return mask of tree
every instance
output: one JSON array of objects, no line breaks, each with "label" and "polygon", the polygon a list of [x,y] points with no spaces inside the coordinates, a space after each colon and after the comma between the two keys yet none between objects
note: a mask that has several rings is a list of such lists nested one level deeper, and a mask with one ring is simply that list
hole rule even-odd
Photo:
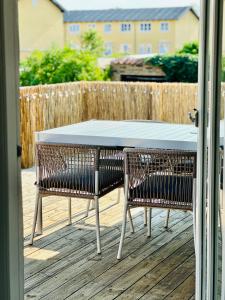
[{"label": "tree", "polygon": [[186,54],[197,55],[199,52],[199,46],[198,42],[194,42],[196,41],[188,43],[187,43],[183,45],[183,47],[176,53],[181,54]]},{"label": "tree", "polygon": [[85,50],[89,51],[97,56],[101,56],[103,54],[104,50],[104,44],[103,40],[99,34],[94,30],[91,30],[84,32],[82,36],[81,37],[81,47],[84,51]]}]

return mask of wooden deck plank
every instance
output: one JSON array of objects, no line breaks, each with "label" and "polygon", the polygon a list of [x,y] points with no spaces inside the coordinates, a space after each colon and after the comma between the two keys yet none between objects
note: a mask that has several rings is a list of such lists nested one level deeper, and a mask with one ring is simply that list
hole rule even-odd
[{"label": "wooden deck plank", "polygon": [[[66,276],[73,278],[78,275],[82,271],[81,266],[83,266],[85,270],[93,264],[96,260],[102,258],[96,255],[96,246],[95,237],[94,238],[94,242],[89,244],[87,247],[91,253],[88,257],[84,251],[78,251],[77,253],[72,251],[71,255],[68,256],[64,259],[57,261],[54,265],[54,263],[49,267],[47,267],[44,271],[46,273],[46,277],[44,281],[44,285],[46,284],[45,280],[49,279],[50,274],[57,276],[58,272],[63,276],[65,272],[67,274],[70,269],[72,274]],[[116,229],[117,238],[111,237],[112,239],[111,243],[106,243],[106,246],[103,245],[103,252],[102,256],[106,258],[108,253],[114,261],[115,257],[115,253],[112,257],[112,252],[116,252],[118,245],[120,234],[120,230]],[[146,239],[142,233],[147,230],[141,226],[142,235],[139,234],[138,229],[132,236],[134,239],[133,243],[135,244],[135,237],[142,236],[142,240]],[[47,284],[46,288],[47,292],[49,289],[49,285],[52,280],[52,284],[55,285],[55,280],[54,278]],[[79,270],[78,274],[74,274],[74,268],[77,268]],[[42,294],[44,290],[44,287],[43,286],[39,287]],[[29,279],[26,285],[26,288],[31,285]],[[161,221],[156,220],[156,227]],[[153,233],[154,231],[154,218],[153,220]],[[71,244],[72,249],[75,248]],[[59,285],[61,281],[59,278]],[[43,277],[43,272],[41,274]],[[104,243],[103,238],[102,241]],[[104,267],[103,270],[104,272]],[[33,281],[32,284],[33,286]]]},{"label": "wooden deck plank", "polygon": [[[185,261],[189,256],[193,254],[193,249],[192,230],[190,230],[184,240],[184,242],[189,239],[191,239],[187,243],[183,245],[183,241],[175,238],[171,242],[152,254],[151,257],[147,258],[116,280],[111,284],[93,297],[91,299],[105,299],[109,300],[117,297],[117,299],[139,299],[146,292],[168,274],[181,263]],[[126,289],[126,293],[122,292]]]},{"label": "wooden deck plank", "polygon": [[[73,297],[83,299],[87,299],[92,296],[92,290],[94,289],[96,293],[104,287],[103,284],[109,284],[119,276],[126,272],[135,265],[141,262],[142,260],[150,255],[159,248],[166,243],[170,241],[182,231],[190,227],[191,223],[190,218],[189,221],[184,224],[178,226],[174,225],[174,230],[169,236],[167,231],[159,232],[155,238],[149,239],[145,239],[144,234],[140,234],[135,240],[132,235],[129,241],[125,240],[124,254],[123,255],[124,259],[118,263],[116,256],[118,248],[118,244],[113,247],[107,251],[105,251],[105,259],[103,259],[96,264],[95,264],[94,268],[87,268],[87,263],[82,267],[84,267],[83,272],[79,274],[79,278],[73,278],[67,282],[61,287],[48,297],[45,299],[49,299],[57,297],[58,293],[62,293],[67,295],[74,294]],[[86,286],[90,281],[92,288],[90,291]]]},{"label": "wooden deck plank", "polygon": [[[166,299],[169,294],[174,290],[182,283],[193,273],[194,265],[194,254],[193,254],[183,263],[176,268],[176,269],[171,272],[164,278],[155,286],[151,289],[150,289],[148,293],[144,294],[140,299],[143,300],[147,300],[152,299],[150,300]],[[183,299],[182,297],[181,295],[181,299]]]},{"label": "wooden deck plank", "polygon": [[[107,296],[107,299],[113,299],[117,295],[117,299],[124,300],[140,299],[143,294],[146,293],[174,269],[188,258],[194,252],[193,245],[193,239],[188,240],[192,233],[191,230],[186,232],[187,236],[183,240],[173,241],[172,240],[173,244],[172,248],[169,244],[162,248],[160,252],[154,254],[148,259],[151,261],[145,264],[140,264],[129,272],[125,274],[106,289],[99,294],[103,300],[103,295],[107,295],[113,294],[113,297]],[[97,299],[98,294],[92,299]],[[156,266],[152,268],[150,266],[151,264]],[[185,244],[185,239],[189,241]],[[159,263],[157,265],[157,259]],[[179,248],[176,250],[177,246]]]},{"label": "wooden deck plank", "polygon": [[[66,227],[62,228],[52,235],[50,235],[38,240],[38,244],[35,240],[34,246],[27,248],[35,248],[37,249],[33,252],[26,253],[26,258],[33,259],[33,263],[25,260],[25,270],[29,266],[27,265],[35,264],[35,259],[38,259],[38,256],[41,255],[41,250],[50,248],[52,251],[56,251],[61,250],[62,254],[66,256],[70,253],[66,251],[65,247],[74,252],[76,248],[79,249],[79,239],[83,247],[92,243],[96,244],[95,243],[95,230],[94,218],[93,214],[88,218],[87,218],[81,222],[75,223],[71,226]],[[118,215],[118,213],[110,218],[111,226],[105,227],[101,232],[102,237],[109,234],[111,237],[111,232],[116,230],[117,238],[120,234],[120,226],[117,225],[116,222]],[[137,231],[143,227],[143,221],[142,212],[138,212],[135,214],[133,220]],[[165,212],[155,210],[158,213],[154,213],[153,218],[153,223],[154,225],[154,220],[157,215],[165,217]],[[68,241],[73,242],[75,245],[69,245],[72,243],[68,243]],[[62,256],[57,256],[58,260],[60,260]],[[55,235],[58,236],[58,239],[54,238]],[[47,239],[49,243],[45,243]],[[101,222],[103,219],[101,216]],[[48,261],[47,263],[52,263]]]},{"label": "wooden deck plank", "polygon": [[191,299],[195,299],[193,298],[193,294],[195,289],[195,273],[193,272],[192,271],[191,275],[172,292],[168,295],[167,295],[166,299],[175,300],[181,300],[179,299],[187,300],[191,298]]},{"label": "wooden deck plank", "polygon": [[[52,244],[51,247],[45,247],[36,252],[31,255],[27,256],[28,260],[32,260],[25,265],[25,270],[27,274],[27,278],[31,276],[35,276],[36,273],[44,270],[49,273],[54,273],[53,267],[55,262],[57,263],[57,269],[59,269],[59,262],[62,263],[64,257],[66,261],[70,260],[70,256],[74,260],[76,256],[80,257],[80,252],[84,256],[95,253],[96,244],[95,246],[96,240],[95,231],[86,229],[85,230],[84,226],[81,227],[76,224],[73,232],[71,232]],[[105,228],[101,235],[102,245],[104,247],[111,247],[114,242],[120,237],[120,233],[119,228],[114,226],[114,227]],[[56,258],[50,259],[46,263],[36,261],[41,254],[40,252],[46,248],[51,248],[51,251],[60,251]],[[143,229],[143,220],[142,215],[138,214],[134,219],[134,224],[137,231]],[[80,228],[82,230],[76,230]],[[50,268],[47,267],[50,266]]]}]

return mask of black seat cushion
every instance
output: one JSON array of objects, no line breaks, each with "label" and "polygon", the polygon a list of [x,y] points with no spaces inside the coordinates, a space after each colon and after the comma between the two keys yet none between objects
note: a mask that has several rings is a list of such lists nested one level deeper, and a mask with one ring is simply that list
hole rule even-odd
[{"label": "black seat cushion", "polygon": [[170,201],[174,202],[174,205],[181,203],[189,205],[192,205],[193,181],[193,176],[169,175],[150,175],[143,181],[139,184],[133,188],[131,187],[129,191],[130,193],[129,201],[133,201],[136,199],[143,199],[143,201],[148,199],[156,204],[163,202],[156,200],[161,200]]},{"label": "black seat cushion", "polygon": [[[48,190],[56,189],[58,190],[63,189],[67,189],[76,191],[83,191],[91,194],[95,194],[95,173],[93,168],[85,168],[87,169],[81,168],[83,169],[76,169],[68,171],[64,170],[56,172],[52,175],[42,179],[39,183],[39,187],[42,189],[50,189]],[[100,168],[99,173],[99,194],[104,193],[104,190],[111,189],[115,185],[122,184],[124,175],[122,170],[118,169],[113,169],[108,170],[104,168]]]}]

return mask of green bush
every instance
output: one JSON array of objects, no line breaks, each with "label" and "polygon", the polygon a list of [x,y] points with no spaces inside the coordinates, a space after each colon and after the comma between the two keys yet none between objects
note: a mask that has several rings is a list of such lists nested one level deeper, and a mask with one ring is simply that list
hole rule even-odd
[{"label": "green bush", "polygon": [[104,71],[100,69],[97,65],[97,56],[90,51],[86,50],[74,50],[67,47],[61,49],[52,49],[48,51],[44,52],[38,51],[33,52],[31,56],[21,63],[20,72],[20,86],[26,86],[42,84],[50,84],[84,80],[88,81],[99,80],[106,80],[107,76]]},{"label": "green bush", "polygon": [[193,83],[198,81],[198,60],[197,56],[185,55],[166,55],[168,56],[157,55],[147,59],[145,63],[161,67],[161,69],[165,72],[166,76],[165,80],[168,82],[188,82]]},{"label": "green bush", "polygon": [[197,55],[199,52],[199,46],[198,42],[194,41],[195,42],[185,43],[183,46],[177,53],[180,54],[186,54]]}]

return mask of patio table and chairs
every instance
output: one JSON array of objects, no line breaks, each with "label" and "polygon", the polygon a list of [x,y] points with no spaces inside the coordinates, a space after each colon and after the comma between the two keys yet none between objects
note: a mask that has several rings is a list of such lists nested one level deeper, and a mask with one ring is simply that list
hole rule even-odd
[{"label": "patio table and chairs", "polygon": [[39,224],[39,234],[42,230],[42,209],[41,198],[50,195],[61,195],[69,198],[69,223],[71,223],[71,197],[80,198],[87,198],[89,208],[90,200],[94,200],[96,213],[97,253],[101,253],[99,215],[99,198],[124,184],[124,172],[125,174],[125,195],[123,225],[118,255],[118,259],[121,259],[127,212],[131,226],[131,233],[134,230],[130,212],[130,208],[141,206],[149,208],[148,229],[148,236],[151,236],[151,209],[155,207],[170,209],[194,210],[196,167],[197,135],[197,129],[193,125],[173,124],[156,122],[120,121],[102,121],[92,120],[89,121],[39,132],[35,136],[36,141],[37,193],[33,227],[31,238],[31,245],[33,241],[37,220]]}]

